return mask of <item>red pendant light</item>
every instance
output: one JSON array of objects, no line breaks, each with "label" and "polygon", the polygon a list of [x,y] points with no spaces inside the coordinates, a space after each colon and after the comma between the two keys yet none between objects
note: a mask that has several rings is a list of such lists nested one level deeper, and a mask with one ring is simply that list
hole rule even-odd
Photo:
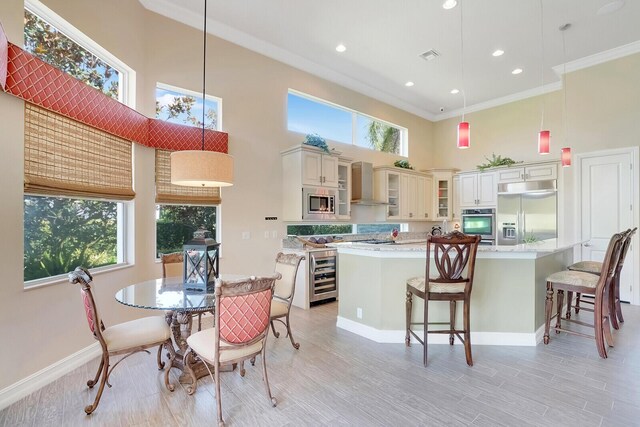
[{"label": "red pendant light", "polygon": [[566,147],[561,149],[561,162],[563,167],[567,167],[571,166],[571,149],[570,147]]},{"label": "red pendant light", "polygon": [[550,153],[550,131],[546,130],[543,130],[539,132],[538,137],[538,153],[542,155],[545,155]]},{"label": "red pendant light", "polygon": [[459,122],[457,129],[457,148],[461,149],[465,149],[469,148],[470,144],[470,127],[468,122]]}]

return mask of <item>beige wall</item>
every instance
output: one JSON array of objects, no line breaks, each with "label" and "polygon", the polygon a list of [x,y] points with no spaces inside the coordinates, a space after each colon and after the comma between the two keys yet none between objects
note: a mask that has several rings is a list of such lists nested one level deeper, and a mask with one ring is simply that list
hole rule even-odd
[{"label": "beige wall", "polygon": [[[230,152],[236,159],[234,187],[223,189],[222,228],[223,258],[221,262],[222,271],[253,274],[270,272],[285,228],[282,222],[264,222],[264,216],[282,216],[280,150],[301,142],[305,136],[286,131],[286,97],[288,88],[296,89],[403,126],[409,130],[411,163],[420,168],[433,167],[431,140],[432,124],[425,120],[214,37],[209,38],[208,93],[223,98],[223,127],[230,137]],[[94,342],[87,329],[77,289],[63,281],[55,285],[24,291],[22,278],[23,228],[22,186],[23,174],[23,102],[0,92],[0,121],[2,152],[0,159],[0,179],[3,184],[0,229],[2,266],[0,296],[1,341],[11,346],[0,358],[0,390]],[[157,81],[197,91],[201,91],[201,32],[146,11],[137,1],[115,0],[107,8],[98,0],[44,0],[45,4],[136,71],[138,110],[148,115],[154,114],[154,90]],[[155,223],[154,218],[154,151],[136,144],[134,151],[136,200],[130,204],[135,266],[95,276],[95,288],[101,314],[107,325],[152,313],[122,306],[112,299],[116,290],[128,284],[158,276],[161,270],[154,260]],[[0,19],[12,43],[22,44],[23,0],[2,0]],[[378,165],[392,164],[396,157],[342,144],[331,144],[346,155]],[[276,239],[263,237],[266,230],[276,230],[280,236]],[[242,231],[251,231],[251,240],[240,240]]]}]

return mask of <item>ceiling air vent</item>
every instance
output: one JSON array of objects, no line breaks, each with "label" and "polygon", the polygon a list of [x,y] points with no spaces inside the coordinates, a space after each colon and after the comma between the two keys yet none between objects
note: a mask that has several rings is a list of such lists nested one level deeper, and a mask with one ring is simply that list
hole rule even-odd
[{"label": "ceiling air vent", "polygon": [[435,59],[440,55],[435,49],[431,49],[419,55],[422,58],[427,61],[430,61]]}]

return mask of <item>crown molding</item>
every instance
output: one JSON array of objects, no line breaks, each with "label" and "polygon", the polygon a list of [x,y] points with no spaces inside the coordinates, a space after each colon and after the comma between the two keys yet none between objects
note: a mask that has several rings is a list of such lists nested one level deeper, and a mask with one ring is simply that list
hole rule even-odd
[{"label": "crown molding", "polygon": [[604,63],[640,52],[640,40],[614,48],[585,57],[552,67],[553,71],[560,77],[565,73],[569,73]]},{"label": "crown molding", "polygon": [[[413,105],[390,94],[310,60],[233,28],[221,22],[207,18],[207,25],[208,33],[255,52],[332,82],[428,120],[434,121],[435,115],[428,111]],[[202,19],[201,15],[178,6],[167,0],[139,0],[144,8],[202,31]]]},{"label": "crown molding", "polygon": [[[562,82],[559,81],[539,87],[523,91],[513,94],[468,106],[464,109],[464,113],[467,114],[499,106],[521,100],[556,91],[562,89]],[[436,115],[434,121],[439,121],[452,118],[457,116],[461,116],[463,112],[462,108],[458,109]]]}]

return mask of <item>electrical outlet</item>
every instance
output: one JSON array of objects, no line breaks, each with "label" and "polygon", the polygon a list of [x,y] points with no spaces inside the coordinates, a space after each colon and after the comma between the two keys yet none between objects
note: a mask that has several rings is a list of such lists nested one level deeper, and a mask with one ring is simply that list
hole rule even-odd
[{"label": "electrical outlet", "polygon": [[250,239],[250,232],[248,231],[244,231],[246,232],[242,232],[242,238],[243,240],[247,240]]},{"label": "electrical outlet", "polygon": [[362,319],[363,314],[362,312],[362,308],[358,307],[357,310],[357,317],[358,319]]},{"label": "electrical outlet", "polygon": [[268,230],[264,232],[264,237],[265,239],[269,239],[270,235],[269,231]]},{"label": "electrical outlet", "polygon": [[277,230],[273,230],[272,232],[271,230],[271,237],[275,239],[278,237],[278,233]]}]

